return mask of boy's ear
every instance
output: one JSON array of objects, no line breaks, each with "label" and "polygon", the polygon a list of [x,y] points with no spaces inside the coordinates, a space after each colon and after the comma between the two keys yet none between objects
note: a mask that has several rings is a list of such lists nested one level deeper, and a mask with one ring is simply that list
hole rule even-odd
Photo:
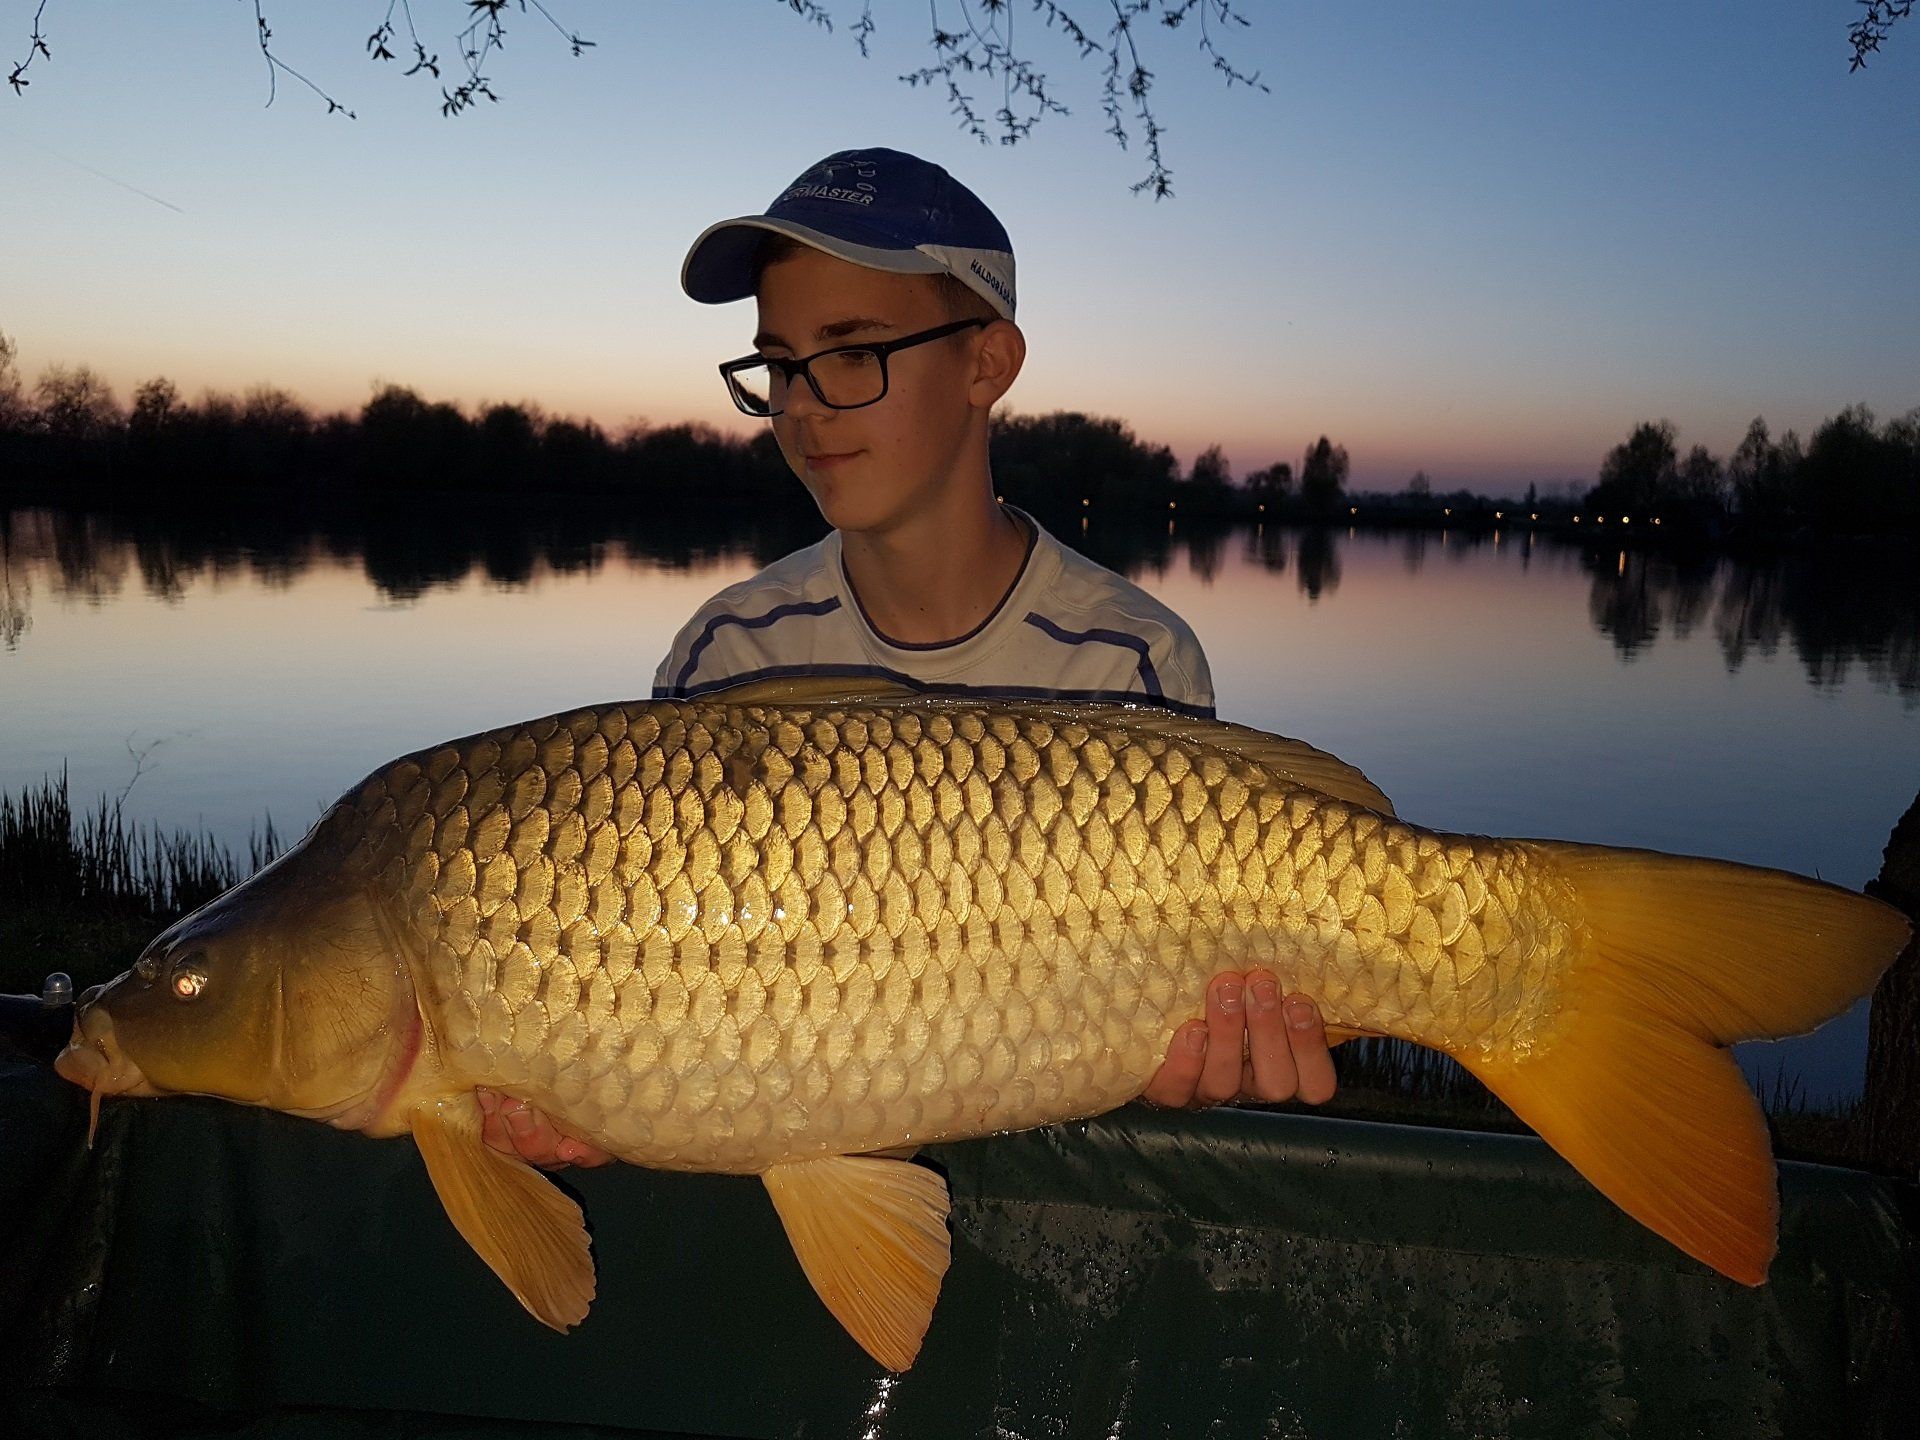
[{"label": "boy's ear", "polygon": [[998,402],[1011,387],[1022,367],[1027,351],[1023,332],[1012,321],[996,320],[980,331],[976,347],[974,376],[969,391],[969,402],[976,407],[986,409]]}]

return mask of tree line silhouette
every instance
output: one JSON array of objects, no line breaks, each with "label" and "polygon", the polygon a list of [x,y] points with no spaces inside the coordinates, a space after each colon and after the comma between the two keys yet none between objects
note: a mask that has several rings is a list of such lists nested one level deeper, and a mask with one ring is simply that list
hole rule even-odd
[{"label": "tree line silhouette", "polygon": [[[104,379],[88,366],[51,366],[28,388],[15,370],[11,342],[0,334],[0,481],[17,496],[45,503],[225,503],[248,495],[312,507],[341,501],[414,503],[450,494],[531,501],[550,496],[600,495],[674,511],[750,506],[763,511],[813,512],[767,428],[745,439],[697,422],[609,431],[594,421],[551,415],[532,403],[486,403],[472,413],[396,384],[381,385],[356,414],[315,414],[287,391],[264,384],[237,395],[210,392],[191,402],[165,377],[145,381],[124,408]],[[1308,451],[1298,488],[1286,463],[1236,485],[1220,446],[1211,447],[1184,474],[1170,447],[1141,440],[1121,419],[1063,412],[995,417],[991,460],[999,494],[1059,525],[1090,511],[1190,518],[1323,517],[1339,508],[1347,465],[1346,451],[1323,437]]]},{"label": "tree line silhouette", "polygon": [[[813,508],[765,429],[746,439],[698,422],[608,430],[592,421],[553,415],[530,403],[486,403],[471,413],[398,384],[381,385],[356,414],[316,414],[285,390],[262,384],[239,396],[210,392],[191,402],[165,377],[142,382],[125,408],[102,377],[87,366],[50,366],[30,388],[20,380],[12,341],[0,333],[0,483],[16,496],[47,503],[228,503],[244,495],[310,507],[340,502],[414,504],[448,495],[509,498],[517,503],[595,495],[672,512],[750,507],[756,513],[805,517]],[[1221,445],[1205,448],[1184,473],[1169,446],[1140,439],[1123,420],[1071,411],[996,416],[991,441],[996,489],[1057,528],[1083,515],[1191,520],[1351,521],[1449,529],[1526,522],[1566,527],[1660,519],[1662,538],[1686,541],[1729,535],[1920,532],[1920,407],[1881,426],[1866,405],[1853,405],[1822,423],[1804,445],[1793,430],[1776,440],[1760,417],[1725,461],[1697,443],[1682,457],[1671,421],[1643,421],[1605,457],[1592,489],[1544,499],[1533,486],[1518,503],[1461,489],[1438,494],[1422,470],[1398,493],[1348,493],[1349,452],[1323,435],[1306,449],[1299,468],[1281,461],[1236,478]]]},{"label": "tree line silhouette", "polygon": [[1764,419],[1756,416],[1736,450],[1724,462],[1698,443],[1680,456],[1671,422],[1643,422],[1607,455],[1584,505],[1597,514],[1660,516],[1697,530],[1716,531],[1724,527],[1760,532],[1805,529],[1867,533],[1920,530],[1920,407],[1880,426],[1868,406],[1856,404],[1821,423],[1805,446],[1791,429],[1775,441]]}]

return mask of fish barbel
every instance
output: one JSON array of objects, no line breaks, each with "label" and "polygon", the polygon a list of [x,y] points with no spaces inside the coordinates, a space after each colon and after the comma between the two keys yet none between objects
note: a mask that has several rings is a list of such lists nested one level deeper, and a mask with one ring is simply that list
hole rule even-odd
[{"label": "fish barbel", "polygon": [[529,1167],[482,1144],[475,1086],[525,1098],[570,1133],[642,1166],[762,1175],[804,1268],[828,1306],[878,1361],[900,1370],[917,1354],[948,1259],[946,1188],[936,1172],[898,1157],[916,1146],[1096,1114],[1138,1096],[1219,970],[1259,965],[1318,1001],[1332,1036],[1391,1035],[1456,1057],[1627,1212],[1735,1280],[1759,1284],[1774,1251],[1777,1202],[1765,1124],[1725,1045],[1809,1029],[1865,994],[1909,933],[1893,908],[1814,880],[1721,862],[1564,843],[1444,834],[1404,823],[1363,774],[1304,743],[1150,708],[888,693],[811,680],[757,685],[698,699],[589,707],[455,741],[392,762],[343,798],[274,866],[168,929],[125,975],[83,1003],[61,1072],[101,1094],[213,1093],[380,1135],[413,1134],[451,1219],[530,1311],[561,1329],[585,1316],[594,1277],[578,1207]]}]

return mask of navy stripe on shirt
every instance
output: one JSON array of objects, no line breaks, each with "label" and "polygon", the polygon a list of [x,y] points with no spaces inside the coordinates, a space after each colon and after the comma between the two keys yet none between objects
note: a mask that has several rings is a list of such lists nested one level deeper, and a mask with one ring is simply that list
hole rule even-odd
[{"label": "navy stripe on shirt", "polygon": [[1138,673],[1147,695],[1158,700],[1165,700],[1155,669],[1151,663],[1149,642],[1141,636],[1106,628],[1097,628],[1084,631],[1070,631],[1036,612],[1029,612],[1024,621],[1051,637],[1069,645],[1100,643],[1118,645],[1135,651],[1138,656]]},{"label": "navy stripe on shirt", "polygon": [[839,609],[842,601],[836,595],[821,600],[808,602],[794,602],[777,606],[758,616],[742,616],[724,613],[710,618],[691,647],[672,688],[676,692],[685,688],[703,653],[720,627],[731,624],[748,629],[764,628],[784,618],[797,615],[822,616]]}]

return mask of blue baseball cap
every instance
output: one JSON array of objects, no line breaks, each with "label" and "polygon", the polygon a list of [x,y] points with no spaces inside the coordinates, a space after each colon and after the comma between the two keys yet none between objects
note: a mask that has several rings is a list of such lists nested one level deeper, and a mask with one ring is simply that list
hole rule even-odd
[{"label": "blue baseball cap", "polygon": [[948,274],[983,297],[1002,317],[1012,320],[1015,308],[1014,257],[1006,230],[982,201],[941,167],[904,152],[877,148],[836,152],[807,169],[759,215],[731,219],[709,226],[695,241],[682,265],[682,288],[696,301],[717,305],[752,296],[755,256],[767,233],[780,234],[860,266],[897,273]]}]

